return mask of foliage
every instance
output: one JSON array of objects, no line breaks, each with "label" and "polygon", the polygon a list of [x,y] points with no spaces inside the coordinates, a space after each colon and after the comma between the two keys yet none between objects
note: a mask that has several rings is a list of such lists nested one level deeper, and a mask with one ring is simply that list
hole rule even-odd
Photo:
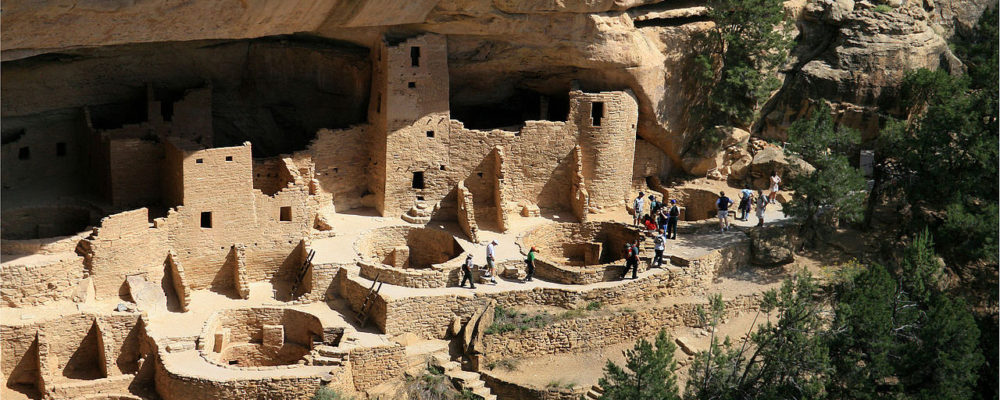
[{"label": "foliage", "polygon": [[876,12],[881,13],[888,13],[893,11],[892,7],[886,4],[880,4],[876,6],[872,9]]},{"label": "foliage", "polygon": [[660,330],[652,344],[644,339],[640,339],[631,350],[626,350],[624,354],[626,359],[625,368],[620,367],[609,360],[604,368],[605,374],[599,381],[599,385],[605,390],[600,399],[617,400],[665,400],[680,399],[678,392],[675,373],[677,366],[673,358],[676,346],[664,330]]},{"label": "foliage", "polygon": [[492,370],[499,368],[509,371],[513,371],[517,370],[519,363],[518,359],[512,359],[507,358],[503,359],[491,361],[487,363],[487,369]]},{"label": "foliage", "polygon": [[432,367],[428,367],[423,374],[415,377],[407,377],[407,387],[406,385],[407,398],[417,400],[471,400],[475,398],[471,392],[465,391],[457,391],[448,378],[440,371]]},{"label": "foliage", "polygon": [[904,193],[906,202],[914,207],[915,215],[910,231],[920,231],[927,228],[938,238],[937,249],[947,260],[962,264],[982,260],[996,264],[998,251],[996,228],[998,221],[998,150],[1000,143],[998,128],[998,91],[997,12],[995,8],[984,13],[975,31],[958,34],[954,49],[969,69],[966,76],[953,76],[944,71],[916,70],[905,76],[902,88],[903,104],[910,104],[907,121],[888,123],[879,138],[878,149],[884,162],[879,165],[887,185]]},{"label": "foliage", "polygon": [[749,126],[754,113],[780,82],[773,74],[773,70],[785,61],[791,42],[788,38],[782,0],[709,0],[709,16],[716,24],[715,29],[709,30],[699,40],[703,50],[696,60],[696,73],[706,87],[706,98],[698,113],[707,126],[722,125]]},{"label": "foliage", "polygon": [[563,388],[566,389],[574,389],[578,384],[574,381],[564,381],[561,379],[557,379],[550,381],[546,384],[546,388],[557,389]]},{"label": "foliage", "polygon": [[494,310],[494,319],[492,325],[484,332],[487,334],[497,334],[515,331],[524,331],[534,328],[540,328],[559,321],[578,318],[586,316],[588,312],[600,310],[600,302],[594,302],[587,305],[586,309],[576,309],[554,314],[544,311],[535,313],[519,312],[513,309],[508,309],[498,305]]},{"label": "foliage", "polygon": [[588,303],[586,307],[586,310],[590,311],[594,311],[598,310],[602,308],[602,303],[598,301],[593,301],[589,303]]},{"label": "foliage", "polygon": [[863,217],[865,193],[865,180],[861,172],[850,165],[846,154],[860,142],[860,136],[856,131],[847,129],[836,129],[829,107],[823,102],[809,117],[795,121],[788,130],[789,143],[785,150],[797,155],[814,167],[810,172],[796,165],[796,171],[789,175],[789,185],[795,187],[791,202],[785,206],[785,214],[802,219],[803,237],[813,243],[828,233],[831,227],[829,221],[833,217],[846,222],[858,221]]},{"label": "foliage", "polygon": [[[825,394],[825,379],[830,367],[822,332],[824,325],[819,313],[820,305],[815,299],[817,288],[810,274],[805,270],[784,281],[780,289],[766,292],[760,306],[760,311],[765,314],[775,313],[776,322],[766,321],[741,344],[736,345],[727,337],[721,342],[713,335],[709,349],[697,354],[692,365],[685,398],[698,399],[779,398],[819,398]],[[722,310],[721,298],[713,298],[710,327],[715,327]]]},{"label": "foliage", "polygon": [[323,386],[316,390],[311,398],[313,400],[352,400],[355,398],[353,396],[345,395],[341,393],[336,389],[329,387]]},{"label": "foliage", "polygon": [[896,278],[884,267],[876,264],[841,287],[835,308],[835,317],[831,328],[830,353],[835,372],[828,387],[830,393],[839,398],[876,398],[897,397],[963,399],[971,397],[976,378],[976,371],[983,361],[983,356],[978,350],[979,332],[967,305],[960,299],[952,299],[936,287],[941,267],[932,249],[933,241],[924,233],[907,247]]}]

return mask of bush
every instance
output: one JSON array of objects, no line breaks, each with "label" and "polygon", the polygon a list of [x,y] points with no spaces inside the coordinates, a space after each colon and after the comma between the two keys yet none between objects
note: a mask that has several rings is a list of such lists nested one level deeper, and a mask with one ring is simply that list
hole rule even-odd
[{"label": "bush", "polygon": [[353,396],[345,395],[341,393],[336,389],[328,387],[320,387],[314,393],[311,399],[314,400],[352,400],[355,398]]}]

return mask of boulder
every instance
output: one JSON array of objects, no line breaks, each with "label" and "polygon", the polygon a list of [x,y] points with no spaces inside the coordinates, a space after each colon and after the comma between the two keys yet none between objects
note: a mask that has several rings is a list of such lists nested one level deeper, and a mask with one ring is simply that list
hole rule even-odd
[{"label": "boulder", "polygon": [[810,173],[816,169],[796,156],[786,156],[781,148],[774,146],[766,146],[757,152],[748,166],[748,170],[753,183],[753,188],[766,189],[770,186],[769,179],[772,171],[777,171],[782,180],[782,187],[788,184],[789,178],[798,173]]},{"label": "boulder", "polygon": [[486,330],[493,324],[495,309],[497,303],[495,299],[492,299],[485,307],[479,319],[476,324],[475,330],[468,351],[469,354],[484,353],[483,343],[482,341]]},{"label": "boulder", "polygon": [[758,266],[770,266],[786,264],[794,261],[794,252],[801,244],[801,240],[798,235],[799,226],[789,223],[779,223],[749,230],[748,235],[751,241],[751,264]]},{"label": "boulder", "polygon": [[718,180],[718,176],[729,175],[725,168],[734,158],[730,155],[745,150],[751,134],[747,131],[739,128],[724,126],[716,126],[710,134],[718,135],[719,140],[713,145],[706,146],[700,149],[690,149],[682,158],[682,166],[689,174],[700,177],[707,176],[711,174]]}]

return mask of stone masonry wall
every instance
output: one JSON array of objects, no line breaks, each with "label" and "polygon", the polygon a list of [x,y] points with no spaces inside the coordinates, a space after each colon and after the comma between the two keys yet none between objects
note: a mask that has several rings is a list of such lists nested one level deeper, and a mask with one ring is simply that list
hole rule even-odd
[{"label": "stone masonry wall", "polygon": [[[639,338],[656,334],[660,329],[684,326],[700,326],[700,321],[696,311],[698,304],[692,303],[686,303],[652,308],[617,314],[576,318],[562,321],[540,328],[533,328],[523,331],[513,331],[500,334],[489,334],[483,337],[485,353],[489,359],[511,358],[571,352],[580,352],[607,347],[614,344],[633,341]],[[729,315],[756,308],[758,300],[753,296],[742,296],[726,302],[726,311]]]},{"label": "stone masonry wall", "polygon": [[349,355],[354,381],[354,385],[357,390],[363,391],[389,380],[401,376],[406,367],[405,352],[405,346],[394,344],[390,346],[367,347],[352,349]]},{"label": "stone masonry wall", "polygon": [[20,307],[43,304],[51,301],[67,299],[71,298],[84,273],[83,258],[73,253],[63,253],[47,257],[44,261],[38,260],[25,263],[20,263],[16,260],[0,267],[0,294],[5,307]]}]

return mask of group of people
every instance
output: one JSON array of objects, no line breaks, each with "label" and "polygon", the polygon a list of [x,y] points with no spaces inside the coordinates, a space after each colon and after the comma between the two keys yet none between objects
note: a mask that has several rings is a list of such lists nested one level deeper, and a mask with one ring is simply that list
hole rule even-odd
[{"label": "group of people", "polygon": [[[662,267],[666,240],[677,240],[676,227],[680,212],[676,199],[671,199],[669,203],[657,201],[655,195],[648,195],[650,213],[645,213],[646,198],[644,192],[640,192],[633,202],[634,216],[633,223],[656,232],[654,239],[654,257],[651,263],[651,267]],[[781,180],[776,171],[771,173],[770,180],[770,194],[765,196],[762,189],[758,189],[755,195],[747,184],[740,192],[737,209],[740,213],[739,221],[747,221],[753,209],[757,212],[758,226],[762,226],[764,221],[764,213],[767,206],[775,201]],[[639,239],[625,245],[623,250],[626,266],[619,279],[625,279],[629,271],[632,270],[632,279],[636,279],[639,260]],[[734,202],[721,190],[715,204],[721,233],[730,230],[729,211]],[[491,283],[496,284],[495,273],[495,251],[499,241],[493,240],[486,246],[486,263],[483,276],[490,278]],[[467,280],[471,288],[475,290],[473,256],[469,253],[462,267],[463,277],[459,286],[463,288]],[[529,251],[525,260],[526,266],[526,275],[525,282],[531,281],[534,273],[535,261],[538,250],[533,246]]]},{"label": "group of people", "polygon": [[[493,240],[486,246],[486,264],[483,270],[483,277],[489,277],[492,284],[497,284],[495,277],[495,254],[496,246],[499,244],[497,240]],[[463,276],[459,287],[464,287],[466,281],[468,281],[471,289],[476,289],[475,282],[472,271],[476,268],[473,262],[473,256],[470,252],[461,268]],[[531,281],[534,273],[534,262],[538,251],[536,247],[532,246],[529,251],[526,260],[526,275],[525,282]]]},{"label": "group of people", "polygon": [[645,204],[643,192],[639,192],[639,196],[634,200],[633,205],[635,211],[633,224],[640,226],[644,226],[648,229],[655,231],[665,232],[668,239],[676,239],[676,228],[680,210],[675,199],[671,199],[669,204],[657,201],[654,195],[649,195],[650,211],[649,215],[643,212]]},{"label": "group of people", "polygon": [[[640,191],[638,196],[633,200],[633,223],[638,226],[645,226],[648,230],[656,231],[661,234],[666,233],[667,239],[676,239],[676,226],[679,213],[676,199],[671,199],[669,209],[663,203],[657,201],[654,195],[649,195],[650,213],[644,213],[645,200],[644,193]],[[756,210],[758,221],[757,226],[763,226],[765,209],[768,205],[775,202],[781,180],[775,170],[770,177],[770,194],[765,196],[762,189],[758,189],[755,195],[748,184],[740,191],[737,209],[741,216],[735,219],[742,221],[748,220],[752,210]],[[721,190],[715,203],[721,233],[731,229],[729,215],[730,207],[735,203]]]}]

